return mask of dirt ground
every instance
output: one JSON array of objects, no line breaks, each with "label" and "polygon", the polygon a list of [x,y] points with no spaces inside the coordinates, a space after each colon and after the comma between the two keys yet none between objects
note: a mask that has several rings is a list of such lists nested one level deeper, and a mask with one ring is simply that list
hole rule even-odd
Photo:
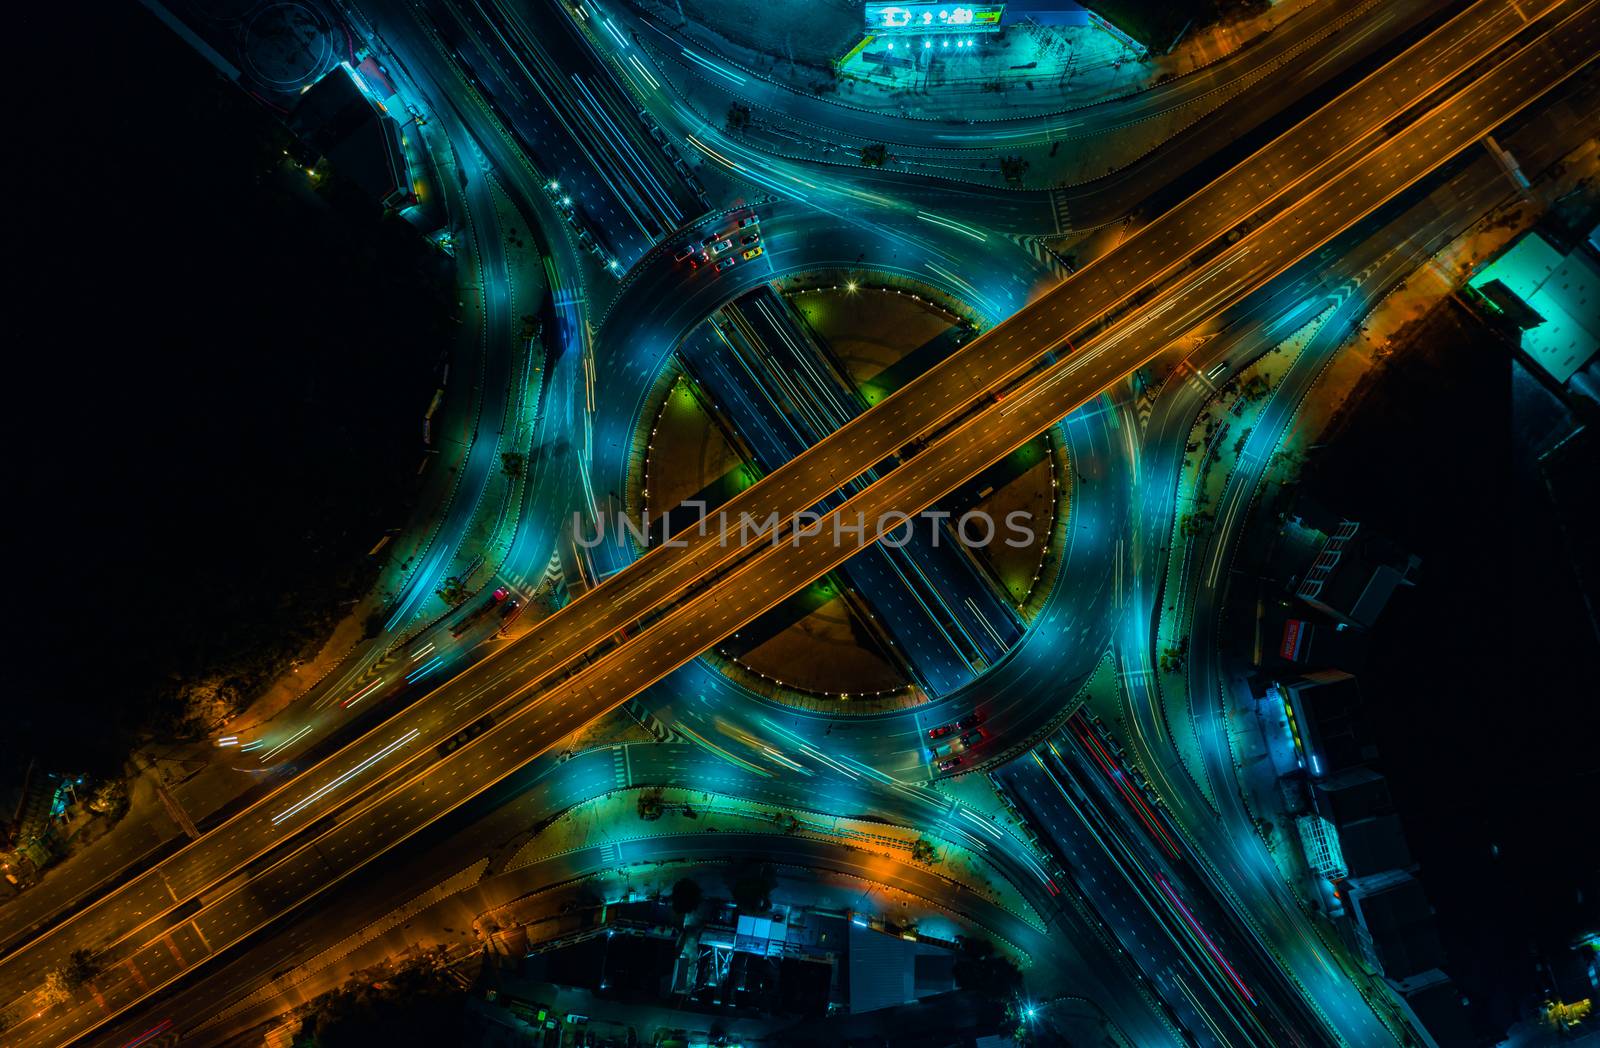
[{"label": "dirt ground", "polygon": [[[856,613],[839,597],[831,597],[812,609],[794,608],[788,621],[759,620],[743,633],[758,633],[720,652],[722,668],[756,690],[777,696],[786,687],[818,695],[837,695],[844,692],[861,695],[903,691],[909,684],[899,668],[873,645]],[[689,380],[681,375],[648,417],[655,419],[645,471],[647,513],[652,519],[748,467],[696,397]]]},{"label": "dirt ground", "polygon": [[904,690],[909,685],[901,671],[878,652],[875,644],[862,642],[860,621],[843,597],[835,597],[806,616],[738,656],[737,664],[773,683],[816,694],[835,695],[843,693],[866,695]]},{"label": "dirt ground", "polygon": [[743,467],[744,463],[737,451],[701,407],[687,378],[680,376],[654,414],[656,421],[651,453],[646,458],[645,482],[647,515],[652,520],[695,496],[709,485]]}]

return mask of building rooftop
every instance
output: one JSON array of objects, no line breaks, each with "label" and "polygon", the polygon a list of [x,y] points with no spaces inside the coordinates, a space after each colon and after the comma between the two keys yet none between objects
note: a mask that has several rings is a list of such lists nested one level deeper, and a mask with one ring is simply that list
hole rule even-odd
[{"label": "building rooftop", "polygon": [[1317,783],[1314,789],[1314,797],[1318,811],[1336,826],[1341,826],[1357,820],[1392,812],[1394,807],[1386,779],[1380,774],[1365,766],[1356,766],[1332,774]]},{"label": "building rooftop", "polygon": [[1355,677],[1341,671],[1324,671],[1307,675],[1284,683],[1281,688],[1289,708],[1291,728],[1306,768],[1315,779],[1331,775],[1360,764],[1368,757],[1368,748],[1359,729],[1357,715],[1362,700],[1359,685]]},{"label": "building rooftop", "polygon": [[954,957],[948,949],[851,924],[850,928],[848,965],[851,1013],[857,1014],[914,1002],[920,998],[954,989],[952,970]]},{"label": "building rooftop", "polygon": [[1343,521],[1328,537],[1317,557],[1303,575],[1295,591],[1300,599],[1347,626],[1367,629],[1374,624],[1398,587],[1414,584],[1413,578],[1421,563],[1420,558],[1404,552],[1392,541],[1365,528],[1357,521]]},{"label": "building rooftop", "polygon": [[1537,232],[1530,232],[1474,277],[1470,284],[1493,299],[1492,285],[1500,284],[1536,314],[1543,321],[1522,334],[1521,346],[1531,359],[1559,384],[1563,384],[1595,354],[1600,345],[1600,265],[1582,245],[1565,254]]},{"label": "building rooftop", "polygon": [[1363,878],[1353,878],[1345,882],[1350,911],[1363,934],[1363,945],[1372,960],[1392,979],[1403,979],[1440,965],[1444,959],[1434,922],[1434,915],[1421,884],[1408,870],[1390,870]]},{"label": "building rooftop", "polygon": [[1475,1044],[1462,994],[1446,974],[1438,968],[1432,968],[1405,979],[1391,981],[1395,991],[1418,1022],[1441,1048]]},{"label": "building rooftop", "polygon": [[340,65],[307,89],[301,96],[288,121],[296,134],[329,162],[334,169],[360,187],[367,194],[389,206],[397,206],[409,192],[398,126],[362,88],[369,85],[356,70]]},{"label": "building rooftop", "polygon": [[1339,826],[1338,834],[1348,876],[1357,878],[1412,865],[1413,859],[1398,815],[1389,814],[1357,819]]}]

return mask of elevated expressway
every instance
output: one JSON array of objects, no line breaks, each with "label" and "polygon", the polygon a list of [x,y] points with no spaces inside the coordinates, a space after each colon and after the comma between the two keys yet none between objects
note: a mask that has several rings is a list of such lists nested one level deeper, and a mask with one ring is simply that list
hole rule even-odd
[{"label": "elevated expressway", "polygon": [[[880,536],[874,523],[887,513],[919,510],[1135,368],[1174,338],[1256,288],[1407,187],[1590,61],[1599,41],[1593,4],[1511,6],[1486,0],[1470,8],[1101,259],[734,500],[726,511],[787,522],[898,450],[900,462],[843,504],[832,516],[867,528],[776,544],[718,545],[716,534],[686,529],[682,544],[658,547],[519,641],[479,664],[62,926],[7,958],[0,972],[9,993],[20,992],[51,952],[91,942],[105,951],[109,970],[96,1001],[24,1024],[14,1032],[22,1044],[59,1043],[82,1035],[167,985],[501,779],[578,727],[618,704]],[[492,711],[495,726],[442,760],[433,746]],[[1485,68],[1478,63],[1557,6],[1563,10]],[[1447,98],[1419,105],[1448,84]]]}]

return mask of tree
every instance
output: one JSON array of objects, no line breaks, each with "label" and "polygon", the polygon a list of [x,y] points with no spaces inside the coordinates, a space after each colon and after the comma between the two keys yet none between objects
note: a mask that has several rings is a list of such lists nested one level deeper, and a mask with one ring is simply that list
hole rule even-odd
[{"label": "tree", "polygon": [[1022,986],[1022,974],[1013,962],[996,952],[994,945],[988,940],[962,936],[958,938],[960,950],[953,965],[952,973],[958,988],[972,991],[991,1002],[1009,1002]]},{"label": "tree", "polygon": [[525,468],[525,457],[519,452],[502,452],[501,457],[501,471],[511,478],[518,478],[523,475]]},{"label": "tree", "polygon": [[879,143],[864,146],[861,151],[861,164],[868,167],[881,168],[891,159],[885,144]]},{"label": "tree", "polygon": [[912,850],[912,857],[913,861],[928,865],[934,865],[938,860],[938,856],[931,841],[921,837],[914,844]]},{"label": "tree", "polygon": [[751,125],[752,117],[749,107],[736,102],[730,105],[726,119],[727,128],[731,131],[737,131],[746,129]]},{"label": "tree", "polygon": [[102,969],[95,955],[90,950],[81,948],[71,952],[67,963],[62,970],[62,976],[69,989],[77,989],[99,975]]},{"label": "tree", "polygon": [[1303,450],[1293,448],[1284,448],[1274,453],[1272,461],[1273,466],[1280,469],[1291,478],[1299,473],[1306,466],[1307,458]]},{"label": "tree", "polygon": [[446,604],[453,607],[458,605],[466,599],[467,593],[463,580],[457,576],[451,576],[444,579],[436,593]]},{"label": "tree", "polygon": [[1271,384],[1265,377],[1259,374],[1253,374],[1243,385],[1240,390],[1240,395],[1245,401],[1253,403],[1265,398],[1271,391]]},{"label": "tree", "polygon": [[1189,639],[1186,635],[1179,638],[1178,643],[1165,647],[1160,656],[1160,667],[1162,671],[1170,673],[1181,671],[1187,656],[1189,643]]},{"label": "tree", "polygon": [[771,894],[776,886],[776,875],[772,864],[751,862],[744,865],[736,872],[730,886],[733,902],[742,911],[753,913],[765,912],[771,905]]},{"label": "tree", "polygon": [[97,786],[90,798],[87,805],[91,812],[116,817],[124,813],[128,806],[128,795],[125,781],[119,778],[104,781]]},{"label": "tree", "polygon": [[43,982],[37,992],[37,1001],[41,1009],[49,1009],[69,1001],[72,995],[63,971],[58,968],[47,973]]},{"label": "tree", "polygon": [[699,884],[691,878],[683,878],[674,884],[671,893],[671,904],[674,912],[683,917],[695,912],[699,907],[703,898],[703,891]]},{"label": "tree", "polygon": [[401,1045],[431,1045],[461,1043],[464,992],[439,970],[414,967],[376,981],[364,977],[318,999],[298,1043],[306,1044],[305,1034],[311,1034],[309,1042],[320,1048],[362,1048],[374,1044]]},{"label": "tree", "polygon": [[1210,531],[1214,523],[1214,513],[1209,510],[1203,510],[1196,513],[1185,513],[1180,518],[1179,525],[1180,535],[1185,538],[1197,537]]},{"label": "tree", "polygon": [[645,821],[655,821],[660,819],[664,813],[663,796],[661,789],[647,790],[639,795],[637,803],[637,811],[639,818]]}]

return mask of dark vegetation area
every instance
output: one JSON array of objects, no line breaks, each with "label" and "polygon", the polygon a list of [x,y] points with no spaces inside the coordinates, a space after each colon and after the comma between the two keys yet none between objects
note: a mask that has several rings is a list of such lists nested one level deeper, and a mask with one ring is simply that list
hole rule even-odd
[{"label": "dark vegetation area", "polygon": [[371,1045],[406,1046],[448,1045],[462,1043],[465,1026],[465,991],[440,971],[415,966],[381,979],[371,980],[358,978],[339,990],[318,999],[314,1012],[307,1018],[294,1042],[296,1048],[366,1048]]},{"label": "dark vegetation area", "polygon": [[1594,571],[1594,441],[1566,449],[1585,463],[1563,462],[1564,481],[1537,460],[1545,442],[1531,431],[1528,408],[1547,397],[1524,375],[1514,380],[1505,347],[1460,308],[1447,303],[1397,337],[1398,349],[1324,440],[1305,480],[1310,495],[1338,514],[1369,523],[1423,558],[1417,587],[1399,593],[1376,628],[1361,683],[1371,728],[1448,954],[1446,967],[1489,1029],[1504,1030],[1520,1000],[1538,989],[1535,968],[1596,919],[1600,849],[1591,824],[1600,768],[1586,723],[1592,719],[1593,672],[1600,650],[1574,571]]},{"label": "dark vegetation area", "polygon": [[11,204],[21,220],[15,386],[18,480],[11,499],[13,524],[22,527],[26,638],[6,715],[3,775],[35,756],[45,769],[115,775],[131,744],[144,734],[182,735],[196,697],[241,700],[319,645],[375,576],[367,550],[405,519],[421,454],[421,419],[454,333],[451,269],[411,228],[332,176],[316,184],[282,155],[287,135],[264,108],[224,80],[137,3],[95,9],[96,31],[81,33],[81,13],[18,11],[34,53],[72,66],[29,78],[39,95],[19,112],[27,155],[13,165],[23,181]]},{"label": "dark vegetation area", "polygon": [[1271,7],[1267,0],[1145,0],[1091,0],[1085,5],[1155,53],[1165,53],[1182,34],[1219,23],[1225,24],[1262,13]]}]

